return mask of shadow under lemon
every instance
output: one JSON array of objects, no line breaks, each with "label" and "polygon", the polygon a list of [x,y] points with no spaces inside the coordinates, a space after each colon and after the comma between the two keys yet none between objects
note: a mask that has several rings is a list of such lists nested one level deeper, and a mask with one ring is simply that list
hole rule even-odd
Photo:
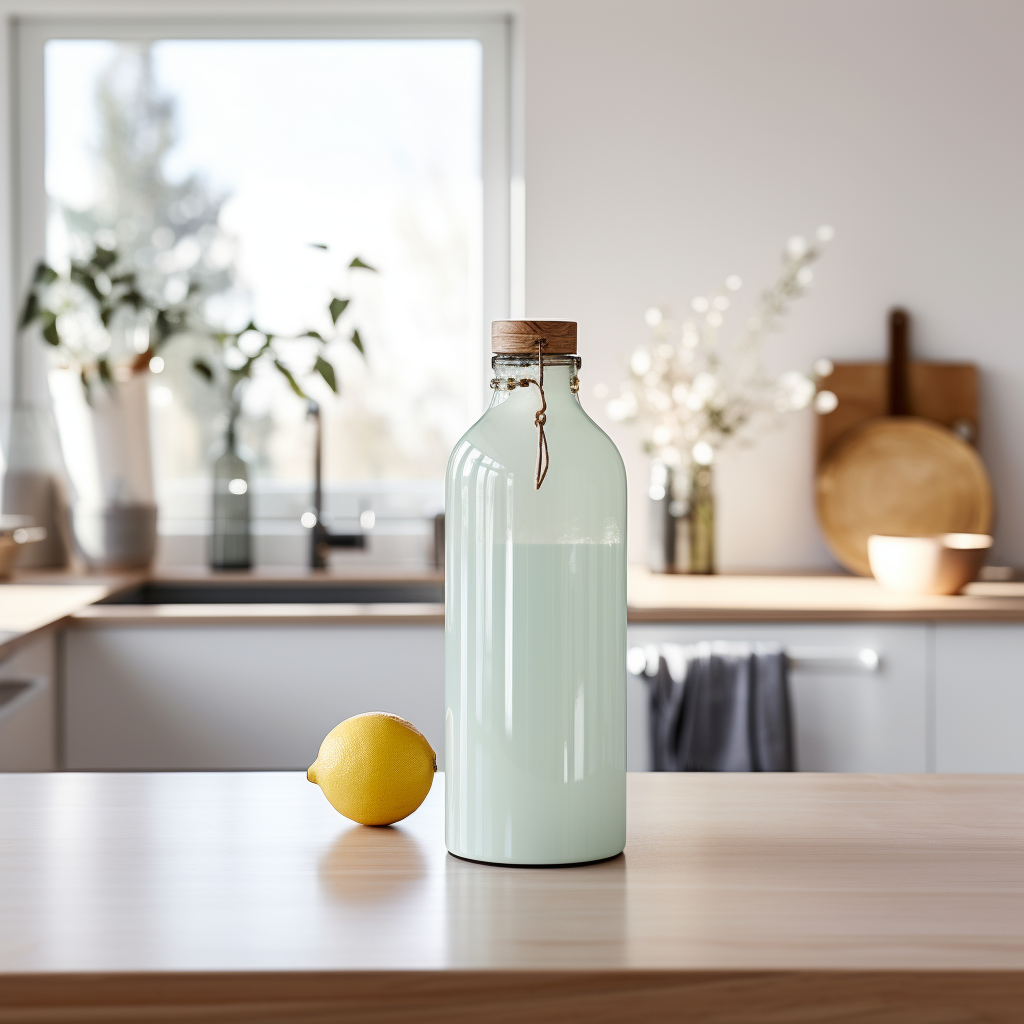
[{"label": "shadow under lemon", "polygon": [[426,881],[428,867],[427,859],[418,840],[410,832],[394,826],[370,827],[355,824],[343,831],[320,858],[318,872],[321,886],[330,897],[346,904],[363,906],[384,903],[407,897]]},{"label": "shadow under lemon", "polygon": [[316,761],[307,771],[307,780],[319,786],[334,809],[355,823],[343,831],[319,860],[319,876],[322,887],[332,898],[350,905],[370,906],[410,897],[425,881],[428,869],[427,855],[411,831],[394,826],[418,809],[432,788],[436,770],[436,756],[423,734],[409,722],[386,712],[370,712],[347,719],[330,732],[321,745]]}]

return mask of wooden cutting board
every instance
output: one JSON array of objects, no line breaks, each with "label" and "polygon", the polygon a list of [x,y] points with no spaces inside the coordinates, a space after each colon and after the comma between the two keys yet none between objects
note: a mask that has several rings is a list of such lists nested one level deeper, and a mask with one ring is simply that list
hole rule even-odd
[{"label": "wooden cutting board", "polygon": [[835,441],[819,467],[816,483],[817,513],[829,547],[843,566],[862,575],[871,575],[867,552],[867,538],[873,534],[897,536],[925,536],[946,533],[988,533],[992,519],[992,492],[984,465],[973,447],[946,428],[921,418],[880,416],[863,422]]},{"label": "wooden cutting board", "polygon": [[992,521],[992,491],[983,463],[971,443],[977,436],[977,371],[969,364],[910,363],[910,317],[905,310],[893,309],[889,316],[889,364],[839,364],[824,383],[839,399],[835,411],[819,416],[816,510],[828,547],[846,569],[869,576],[867,542],[870,535],[923,536],[954,532],[987,533]]},{"label": "wooden cutting board", "polygon": [[[972,442],[977,445],[978,429],[978,370],[974,364],[910,361],[908,368],[908,398],[910,415],[933,421],[957,432],[962,424],[969,428]],[[888,363],[836,363],[832,374],[822,381],[821,388],[833,392],[838,397],[838,406],[833,412],[817,416],[816,462],[820,464],[826,452],[837,439],[864,420],[886,415],[888,410]]]}]

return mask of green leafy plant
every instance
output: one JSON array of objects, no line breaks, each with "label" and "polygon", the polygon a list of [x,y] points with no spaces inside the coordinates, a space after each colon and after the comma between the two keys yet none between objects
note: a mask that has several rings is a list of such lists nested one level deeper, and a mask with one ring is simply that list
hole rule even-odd
[{"label": "green leafy plant", "polygon": [[[44,341],[55,349],[65,363],[78,368],[87,399],[96,381],[109,386],[149,368],[150,362],[175,336],[189,334],[208,337],[218,345],[222,371],[216,370],[209,359],[195,358],[192,369],[211,384],[224,379],[233,418],[237,415],[241,389],[259,362],[269,360],[299,397],[309,398],[295,372],[286,365],[280,342],[297,340],[272,335],[251,322],[238,332],[219,331],[204,322],[199,311],[200,287],[193,283],[181,303],[161,305],[147,296],[138,285],[137,274],[115,249],[96,245],[84,259],[73,259],[63,275],[44,261],[37,263],[19,320],[20,332],[37,325]],[[334,333],[327,336],[311,328],[296,337],[316,340],[318,348],[310,372],[320,377],[335,394],[340,391],[337,371],[324,352],[330,344],[344,337],[363,355],[365,350],[358,328],[344,329],[338,324],[351,304],[351,299],[333,295],[327,307]],[[348,267],[372,272],[376,269],[356,256]],[[239,341],[248,334],[246,353]],[[323,244],[314,247],[327,251]]]},{"label": "green leafy plant", "polygon": [[[193,359],[192,368],[210,384],[225,379],[233,419],[237,414],[241,390],[260,362],[270,362],[285,379],[293,392],[301,398],[309,398],[297,375],[286,363],[280,343],[309,338],[317,342],[317,350],[309,373],[320,377],[334,393],[339,393],[340,387],[337,371],[325,354],[329,345],[344,338],[365,356],[364,344],[357,328],[342,328],[339,323],[351,303],[351,299],[333,295],[327,307],[334,332],[326,336],[320,332],[310,329],[296,336],[278,336],[261,329],[252,320],[238,332],[209,332],[209,336],[218,344],[223,371],[219,373],[207,358]],[[375,272],[375,268],[356,257],[348,264],[349,268]],[[325,251],[329,248],[319,242],[312,247]]]}]

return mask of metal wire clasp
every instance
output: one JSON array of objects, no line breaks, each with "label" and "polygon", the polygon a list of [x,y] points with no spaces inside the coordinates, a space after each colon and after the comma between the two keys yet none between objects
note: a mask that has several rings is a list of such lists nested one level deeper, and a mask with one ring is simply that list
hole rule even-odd
[{"label": "metal wire clasp", "polygon": [[[511,391],[518,387],[528,387],[534,381],[530,378],[524,378],[518,379],[513,377],[501,378],[491,378],[489,383],[491,389],[501,391]],[[580,387],[580,382],[578,376],[574,376],[570,378],[569,385],[570,391],[574,394],[578,394]]]}]

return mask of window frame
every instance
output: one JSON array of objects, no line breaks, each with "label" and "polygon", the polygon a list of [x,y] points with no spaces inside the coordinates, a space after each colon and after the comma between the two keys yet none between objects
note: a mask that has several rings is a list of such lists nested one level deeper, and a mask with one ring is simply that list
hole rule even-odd
[{"label": "window frame", "polygon": [[[58,0],[6,3],[6,18],[0,26],[10,67],[6,82],[0,77],[0,142],[8,152],[0,163],[0,194],[6,193],[7,204],[0,204],[0,238],[6,226],[9,245],[0,250],[0,306],[11,329],[0,337],[0,365],[12,367],[17,307],[35,264],[45,253],[46,233],[44,47],[50,39],[361,39],[477,39],[482,46],[481,109],[482,243],[479,305],[473,315],[479,340],[479,410],[484,408],[489,367],[489,321],[523,315],[525,270],[525,189],[523,184],[521,135],[516,92],[516,25],[512,12],[492,7],[469,9],[457,15],[441,10],[378,7],[373,14],[324,8],[295,12],[295,5],[273,0],[259,5],[257,14],[247,14],[229,0],[209,0],[202,8],[180,13],[181,6],[143,5],[135,0],[113,4],[89,0],[70,9]],[[376,489],[372,480],[336,486],[341,499]],[[41,372],[46,356],[39,350],[27,355]],[[410,481],[410,493],[421,493],[424,481]],[[31,374],[37,386],[44,373]],[[0,392],[0,402],[6,405],[9,396]],[[268,523],[261,532],[275,532]]]}]

